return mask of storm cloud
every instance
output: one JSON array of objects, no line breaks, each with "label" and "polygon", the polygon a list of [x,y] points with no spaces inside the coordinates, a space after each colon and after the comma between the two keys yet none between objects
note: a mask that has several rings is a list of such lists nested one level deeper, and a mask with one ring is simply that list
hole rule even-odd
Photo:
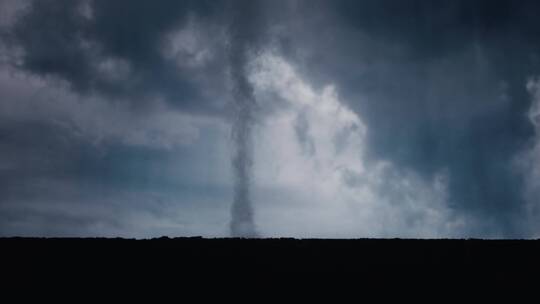
[{"label": "storm cloud", "polygon": [[186,235],[227,236],[235,179],[229,163],[236,147],[229,131],[238,114],[233,105],[241,89],[251,101],[246,138],[254,138],[245,157],[253,165],[249,182],[254,211],[251,215],[262,236],[343,237],[383,236],[432,237],[534,237],[539,235],[539,184],[538,77],[540,68],[540,22],[535,14],[540,7],[536,1],[452,1],[441,3],[420,0],[306,1],[129,1],[20,1],[0,0],[0,235],[118,235],[127,236]]}]

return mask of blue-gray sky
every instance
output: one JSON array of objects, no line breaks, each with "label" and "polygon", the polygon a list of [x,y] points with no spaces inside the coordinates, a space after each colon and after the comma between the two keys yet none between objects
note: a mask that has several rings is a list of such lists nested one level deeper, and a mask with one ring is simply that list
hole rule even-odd
[{"label": "blue-gray sky", "polygon": [[479,237],[528,238],[540,236],[540,77],[540,26],[538,1],[480,0],[473,1],[371,0],[210,1],[0,0],[0,235],[49,236],[228,236],[234,186],[231,158],[237,145],[230,135],[240,78],[254,100],[252,140],[253,164],[250,184],[256,229],[261,236],[332,237]]}]

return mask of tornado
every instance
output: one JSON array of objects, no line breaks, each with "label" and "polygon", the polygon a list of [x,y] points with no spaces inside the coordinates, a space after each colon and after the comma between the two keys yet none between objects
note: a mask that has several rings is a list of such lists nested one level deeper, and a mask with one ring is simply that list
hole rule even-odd
[{"label": "tornado", "polygon": [[[256,237],[257,233],[255,228],[253,207],[251,195],[252,178],[253,156],[252,129],[253,131],[253,113],[255,102],[251,89],[246,82],[244,75],[237,74],[233,77],[237,77],[237,87],[235,90],[235,117],[232,126],[232,140],[234,145],[234,149],[232,157],[232,167],[234,175],[234,194],[231,215],[230,229],[232,237]],[[239,71],[233,72],[238,73]]]},{"label": "tornado", "polygon": [[230,73],[232,88],[232,99],[233,117],[231,135],[234,148],[231,161],[234,179],[234,191],[231,211],[230,232],[233,237],[253,238],[258,236],[254,219],[253,203],[251,195],[253,168],[253,130],[255,119],[256,100],[253,88],[248,78],[248,71],[247,67],[249,56],[254,51],[256,38],[254,15],[253,10],[249,9],[238,10],[231,25],[231,33],[229,49]]}]

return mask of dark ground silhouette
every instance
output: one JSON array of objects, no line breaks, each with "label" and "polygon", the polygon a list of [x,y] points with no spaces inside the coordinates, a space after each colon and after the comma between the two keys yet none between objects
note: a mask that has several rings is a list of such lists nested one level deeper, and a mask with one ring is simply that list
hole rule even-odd
[{"label": "dark ground silhouette", "polygon": [[20,276],[58,272],[67,275],[115,273],[130,274],[161,272],[179,276],[190,274],[219,273],[316,272],[355,272],[384,279],[390,269],[394,275],[408,277],[412,274],[425,276],[447,274],[473,281],[478,277],[506,280],[517,274],[530,274],[536,276],[540,268],[540,240],[424,240],[378,239],[334,240],[310,239],[230,239],[180,238],[164,238],[140,240],[113,238],[0,238],[1,257],[4,264],[4,275],[12,274]]}]

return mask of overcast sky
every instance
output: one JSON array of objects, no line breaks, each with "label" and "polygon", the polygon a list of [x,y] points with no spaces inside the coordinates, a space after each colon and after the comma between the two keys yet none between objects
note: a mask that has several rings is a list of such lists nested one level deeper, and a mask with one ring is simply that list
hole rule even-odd
[{"label": "overcast sky", "polygon": [[250,192],[256,229],[263,237],[441,237],[540,238],[540,5],[537,1],[461,0],[449,1],[393,0],[185,1],[101,0],[0,0],[0,236],[117,236],[142,238],[160,236],[229,236],[235,177],[231,162],[237,142],[231,139],[231,125],[234,121],[239,72],[254,101]]}]

